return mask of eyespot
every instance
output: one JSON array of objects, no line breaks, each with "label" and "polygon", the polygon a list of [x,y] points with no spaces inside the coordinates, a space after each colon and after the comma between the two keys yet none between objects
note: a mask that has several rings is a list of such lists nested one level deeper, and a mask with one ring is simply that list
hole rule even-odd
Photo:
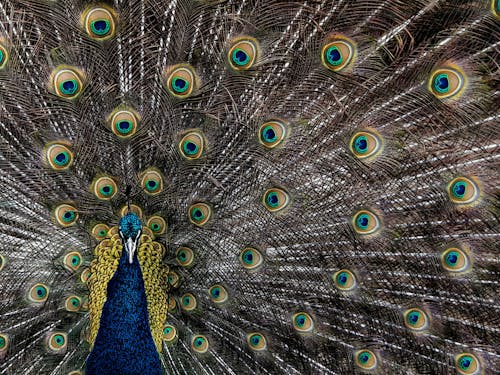
[{"label": "eyespot", "polygon": [[149,169],[142,173],[141,178],[141,185],[146,193],[150,195],[155,195],[160,193],[163,189],[163,179],[160,173],[153,169]]},{"label": "eyespot", "polygon": [[466,80],[465,75],[459,68],[455,67],[454,68],[448,67],[442,67],[435,70],[432,74],[429,81],[429,89],[436,98],[440,99],[444,99],[452,97],[457,95],[462,92],[465,86]]},{"label": "eyespot", "polygon": [[67,204],[61,204],[55,208],[54,213],[55,218],[58,224],[64,227],[67,227],[72,225],[76,222],[78,218],[78,214],[75,207],[71,205]]},{"label": "eyespot", "polygon": [[0,271],[2,270],[6,263],[6,260],[4,256],[0,254]]},{"label": "eyespot", "polygon": [[108,39],[114,36],[115,32],[115,16],[111,10],[101,6],[97,7],[93,7],[86,10],[83,14],[83,22],[86,33],[93,39],[103,40]]},{"label": "eyespot", "polygon": [[404,319],[406,327],[414,331],[422,331],[428,328],[429,324],[429,319],[426,313],[422,310],[418,308],[412,308],[404,311]]},{"label": "eyespot", "polygon": [[356,288],[357,286],[357,282],[356,278],[352,272],[346,269],[344,269],[337,271],[333,276],[333,278],[335,285],[339,290],[344,291],[350,291]]},{"label": "eyespot", "polygon": [[68,311],[72,312],[76,312],[80,310],[82,303],[82,302],[81,298],[75,295],[72,295],[67,298],[65,302],[65,309]]},{"label": "eyespot", "polygon": [[179,149],[182,156],[187,159],[190,160],[198,159],[202,154],[204,149],[204,138],[201,132],[196,130],[197,131],[190,131],[183,137],[179,143]]},{"label": "eyespot", "polygon": [[373,213],[369,211],[365,210],[361,210],[356,213],[353,218],[352,222],[354,230],[359,234],[365,235],[374,233],[379,231],[381,226],[379,218]]},{"label": "eyespot", "polygon": [[455,357],[455,367],[460,374],[467,375],[473,375],[481,373],[481,366],[479,361],[477,357],[471,353],[461,353]]},{"label": "eyespot", "polygon": [[168,298],[168,312],[170,312],[172,313],[176,311],[177,305],[176,299],[172,296]]},{"label": "eyespot", "polygon": [[308,313],[304,312],[300,312],[293,315],[292,320],[294,329],[298,331],[299,332],[310,332],[312,331],[314,327],[314,323],[311,317]]},{"label": "eyespot", "polygon": [[[134,204],[131,204],[130,207],[130,211],[140,218],[144,215],[143,214],[142,209],[138,206]],[[122,207],[120,211],[120,217],[122,217],[126,215],[129,210],[129,207],[126,205]]]},{"label": "eyespot", "polygon": [[211,210],[210,206],[204,203],[196,203],[189,208],[189,214],[188,214],[190,222],[200,227],[206,224],[209,219],[210,219],[211,215]]},{"label": "eyespot", "polygon": [[167,69],[165,76],[166,76],[166,87],[169,93],[175,97],[181,98],[185,98],[191,95],[195,87],[197,79],[195,72],[192,66],[187,64],[179,64],[171,67]]},{"label": "eyespot", "polygon": [[181,307],[186,311],[190,311],[194,310],[197,306],[197,301],[194,295],[190,293],[185,293],[181,298]]},{"label": "eyespot", "polygon": [[147,227],[150,228],[153,233],[153,234],[157,236],[165,233],[167,228],[167,225],[165,221],[162,217],[158,216],[151,216],[147,221]]},{"label": "eyespot", "polygon": [[491,3],[491,10],[494,16],[498,19],[500,18],[500,1],[498,0],[492,0]]},{"label": "eyespot", "polygon": [[354,156],[355,156],[359,159],[366,159],[378,155],[381,150],[382,146],[382,141],[380,136],[370,131],[362,131],[354,134],[350,142],[350,149]]},{"label": "eyespot", "polygon": [[258,268],[263,262],[263,257],[261,253],[257,250],[253,248],[245,248],[240,254],[240,261],[244,268],[251,270]]},{"label": "eyespot", "polygon": [[326,68],[335,72],[339,72],[346,68],[354,61],[355,49],[355,45],[352,40],[342,36],[336,36],[332,41],[328,43],[323,46],[321,55],[322,63]]},{"label": "eyespot", "polygon": [[452,247],[443,251],[441,255],[441,261],[442,267],[446,270],[450,272],[462,272],[466,271],[470,268],[471,264],[468,256],[465,252],[460,249],[456,247]]},{"label": "eyespot", "polygon": [[91,276],[91,270],[89,268],[85,268],[80,275],[80,279],[82,283],[86,284]]},{"label": "eyespot", "polygon": [[372,370],[376,368],[378,364],[376,355],[371,351],[366,349],[356,351],[355,355],[356,361],[356,365],[361,368],[367,370]]},{"label": "eyespot", "polygon": [[266,350],[267,346],[267,343],[265,338],[262,334],[254,332],[247,335],[247,342],[250,348],[255,351],[261,351]]},{"label": "eyespot", "polygon": [[8,60],[9,56],[7,49],[2,45],[0,43],[0,69],[2,69],[5,67]]},{"label": "eyespot", "polygon": [[73,161],[73,154],[69,148],[69,147],[63,144],[50,144],[46,149],[45,153],[46,159],[50,167],[55,170],[63,170],[68,169],[71,165]]},{"label": "eyespot", "polygon": [[6,352],[9,346],[9,338],[7,334],[0,333],[0,354]]},{"label": "eyespot", "polygon": [[179,286],[179,282],[180,280],[179,275],[174,271],[172,271],[168,273],[168,282],[173,288],[177,288]]},{"label": "eyespot", "polygon": [[68,99],[73,99],[77,97],[81,92],[83,88],[83,84],[82,79],[83,75],[80,71],[73,67],[59,67],[53,70],[51,77],[51,89],[57,96]]},{"label": "eyespot", "polygon": [[115,181],[112,178],[104,176],[106,177],[101,177],[95,180],[92,185],[92,189],[95,196],[99,199],[105,200],[109,200],[115,196],[117,192],[117,186]]},{"label": "eyespot", "polygon": [[188,267],[191,266],[194,260],[194,254],[193,250],[187,247],[179,247],[176,252],[176,260],[178,264],[184,267]]},{"label": "eyespot", "polygon": [[109,125],[113,133],[117,136],[121,138],[128,138],[132,136],[136,133],[138,126],[140,118],[138,114],[134,110],[130,109],[124,109],[113,112],[109,119]]},{"label": "eyespot", "polygon": [[263,196],[263,203],[266,208],[271,212],[277,212],[285,208],[288,204],[290,200],[289,196],[284,190],[277,188],[271,188],[266,191]]},{"label": "eyespot", "polygon": [[232,46],[229,50],[228,54],[228,58],[230,65],[233,69],[241,71],[250,69],[254,64],[257,57],[258,51],[258,42],[253,38],[248,37],[244,37],[237,40],[233,42]]},{"label": "eyespot", "polygon": [[168,343],[170,343],[174,342],[177,338],[177,331],[175,327],[171,325],[164,325],[163,332],[163,340]]},{"label": "eyespot", "polygon": [[82,264],[83,260],[83,259],[80,253],[76,251],[73,251],[68,253],[64,256],[63,263],[64,267],[69,270],[71,271],[75,271],[79,269]]},{"label": "eyespot", "polygon": [[92,236],[96,239],[100,241],[104,239],[106,236],[109,230],[109,226],[105,225],[107,224],[100,223],[98,224],[96,224],[92,229]]},{"label": "eyespot", "polygon": [[64,351],[67,345],[67,334],[63,332],[54,332],[49,335],[48,340],[48,347],[50,351],[55,352],[59,352]]},{"label": "eyespot", "polygon": [[475,201],[479,198],[480,194],[480,190],[477,184],[472,180],[468,178],[464,177],[457,177],[451,181],[448,185],[448,194],[450,199],[453,203],[460,204],[467,204],[471,203]]},{"label": "eyespot", "polygon": [[47,285],[40,283],[36,283],[38,284],[33,285],[30,290],[29,293],[29,300],[33,302],[45,302],[47,299],[49,295],[49,289]]},{"label": "eyespot", "polygon": [[207,339],[204,335],[194,335],[192,339],[191,346],[194,351],[198,353],[202,354],[207,352],[209,347],[209,343]]},{"label": "eyespot", "polygon": [[261,144],[267,148],[271,149],[279,145],[284,139],[287,134],[287,128],[283,122],[278,120],[272,120],[261,125],[259,129],[259,140]]},{"label": "eyespot", "polygon": [[221,304],[227,301],[228,299],[228,295],[227,290],[223,286],[219,284],[216,284],[209,288],[209,294],[212,301],[217,304]]}]

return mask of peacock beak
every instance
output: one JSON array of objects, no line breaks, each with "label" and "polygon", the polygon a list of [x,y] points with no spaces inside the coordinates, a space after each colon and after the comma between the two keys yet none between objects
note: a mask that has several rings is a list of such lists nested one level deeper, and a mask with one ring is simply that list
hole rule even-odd
[{"label": "peacock beak", "polygon": [[132,264],[133,262],[133,257],[137,247],[137,244],[135,240],[131,238],[127,238],[127,239],[125,243],[125,248],[127,252],[128,256],[129,263]]}]

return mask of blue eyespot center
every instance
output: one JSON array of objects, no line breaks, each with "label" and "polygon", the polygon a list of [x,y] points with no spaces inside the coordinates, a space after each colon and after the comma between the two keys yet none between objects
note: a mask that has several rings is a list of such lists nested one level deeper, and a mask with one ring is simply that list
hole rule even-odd
[{"label": "blue eyespot center", "polygon": [[299,327],[303,327],[306,322],[307,319],[305,315],[301,314],[296,317],[296,323]]},{"label": "blue eyespot center", "polygon": [[213,288],[212,291],[212,295],[216,298],[218,298],[220,295],[220,288],[216,287],[218,288]]},{"label": "blue eyespot center", "polygon": [[68,222],[72,221],[75,217],[75,212],[73,211],[66,211],[63,215],[63,221]]},{"label": "blue eyespot center", "polygon": [[153,223],[151,226],[152,230],[154,231],[158,231],[160,229],[160,225],[157,223]]},{"label": "blue eyespot center", "polygon": [[78,265],[80,262],[80,258],[77,256],[73,256],[71,259],[71,263],[74,265]]},{"label": "blue eyespot center", "polygon": [[459,253],[454,251],[450,252],[446,255],[446,263],[451,266],[455,266],[457,262],[459,257]]},{"label": "blue eyespot center", "polygon": [[363,135],[356,137],[354,145],[357,152],[362,154],[367,152],[368,150],[368,141],[366,136]]},{"label": "blue eyespot center", "polygon": [[63,151],[62,151],[55,156],[54,160],[57,165],[62,166],[66,165],[69,161],[69,156],[67,152]]},{"label": "blue eyespot center", "polygon": [[363,364],[368,362],[370,358],[370,354],[366,352],[362,352],[359,356],[360,357],[358,357],[361,363],[363,363]]},{"label": "blue eyespot center", "polygon": [[342,55],[339,49],[335,46],[332,46],[327,49],[326,53],[326,57],[329,64],[336,66],[341,64],[343,59],[342,60]]},{"label": "blue eyespot center", "polygon": [[195,155],[198,151],[199,147],[194,142],[188,141],[186,142],[185,142],[183,146],[184,152],[188,155]]},{"label": "blue eyespot center", "polygon": [[109,22],[109,21],[103,19],[99,19],[92,22],[91,23],[91,29],[93,33],[99,36],[103,36],[109,33],[111,26]]},{"label": "blue eyespot center", "polygon": [[195,208],[192,212],[192,216],[194,220],[199,221],[201,221],[202,220],[204,216],[202,210],[198,208]]},{"label": "blue eyespot center", "polygon": [[458,198],[463,198],[466,190],[466,183],[462,181],[458,181],[453,184],[452,189],[453,195]]},{"label": "blue eyespot center", "polygon": [[459,365],[461,369],[466,370],[469,368],[472,362],[472,358],[468,356],[465,356],[460,359]]},{"label": "blue eyespot center", "polygon": [[337,280],[339,284],[344,285],[345,285],[348,279],[348,276],[346,272],[342,272],[337,276]]},{"label": "blue eyespot center", "polygon": [[234,50],[232,54],[232,59],[235,64],[241,66],[247,65],[250,59],[250,57],[247,53],[242,50],[237,48],[237,49]]},{"label": "blue eyespot center", "polygon": [[204,341],[202,338],[197,338],[194,343],[196,347],[199,347],[203,345]]},{"label": "blue eyespot center", "polygon": [[123,120],[116,123],[116,128],[120,133],[125,134],[126,134],[132,131],[133,129],[133,125],[131,121]]},{"label": "blue eyespot center", "polygon": [[359,228],[360,227],[361,229],[365,229],[368,227],[369,221],[369,216],[366,214],[362,214],[360,215],[359,215],[356,221]]},{"label": "blue eyespot center", "polygon": [[408,322],[413,325],[417,324],[420,318],[420,313],[415,311],[408,314]]},{"label": "blue eyespot center", "polygon": [[273,128],[272,126],[266,126],[263,130],[262,132],[263,138],[265,142],[270,143],[275,142],[277,138],[276,133]]},{"label": "blue eyespot center", "polygon": [[63,94],[67,95],[71,95],[75,94],[78,89],[78,84],[76,80],[66,80],[61,83],[61,87]]},{"label": "blue eyespot center", "polygon": [[183,93],[187,91],[189,87],[189,85],[188,81],[182,78],[176,77],[174,77],[172,81],[172,89],[178,93]]},{"label": "blue eyespot center", "polygon": [[267,198],[266,200],[269,206],[275,208],[273,207],[277,207],[279,203],[279,199],[278,194],[274,192],[270,192],[269,194],[268,192]]},{"label": "blue eyespot center", "polygon": [[440,93],[444,93],[448,92],[450,87],[449,84],[449,78],[447,74],[442,73],[442,74],[437,75],[434,80],[434,88]]},{"label": "blue eyespot center", "polygon": [[245,263],[250,264],[253,262],[253,257],[254,259],[253,253],[250,251],[248,251],[244,253],[243,258],[245,262]]},{"label": "blue eyespot center", "polygon": [[256,335],[253,335],[250,339],[251,342],[253,346],[257,346],[260,342],[261,340],[260,336]]},{"label": "blue eyespot center", "polygon": [[172,329],[169,327],[165,327],[163,331],[163,333],[167,335],[171,333]]}]

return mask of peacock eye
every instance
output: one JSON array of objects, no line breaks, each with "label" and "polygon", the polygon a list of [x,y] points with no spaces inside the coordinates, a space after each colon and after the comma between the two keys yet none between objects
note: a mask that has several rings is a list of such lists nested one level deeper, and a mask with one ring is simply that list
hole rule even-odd
[{"label": "peacock eye", "polygon": [[266,191],[263,196],[263,203],[266,208],[271,212],[277,212],[285,208],[289,204],[290,198],[287,192],[281,189],[277,188],[271,188]]},{"label": "peacock eye", "polygon": [[80,253],[76,251],[73,251],[66,254],[63,259],[63,264],[65,268],[71,271],[75,271],[79,269],[82,263],[83,258],[82,257]]},{"label": "peacock eye", "polygon": [[33,285],[30,290],[29,293],[29,300],[33,302],[44,302],[47,300],[49,293],[49,289],[46,285],[41,283],[36,283],[38,284]]},{"label": "peacock eye", "polygon": [[75,295],[72,295],[67,298],[65,302],[65,309],[68,311],[72,312],[76,312],[80,310],[81,306],[81,298]]},{"label": "peacock eye", "polygon": [[152,195],[160,194],[163,190],[163,178],[161,174],[157,171],[153,169],[149,169],[142,173],[140,179],[141,177],[141,185],[143,189],[147,194]]},{"label": "peacock eye", "polygon": [[459,374],[466,375],[473,375],[481,373],[481,368],[480,363],[477,357],[471,353],[461,353],[455,357],[455,367]]},{"label": "peacock eye", "polygon": [[70,226],[74,224],[78,218],[78,215],[74,206],[67,204],[61,204],[55,208],[54,212],[54,216],[58,224],[64,227]]},{"label": "peacock eye", "polygon": [[429,324],[429,319],[426,313],[422,310],[418,308],[412,308],[404,311],[404,319],[406,327],[414,331],[422,331],[428,328]]},{"label": "peacock eye", "polygon": [[0,333],[0,354],[7,351],[7,350],[9,346],[9,338],[7,334],[4,334]]},{"label": "peacock eye", "polygon": [[85,268],[80,275],[80,279],[82,283],[86,284],[90,278],[91,276],[91,270],[89,268]]},{"label": "peacock eye", "polygon": [[117,192],[117,185],[115,181],[109,177],[105,176],[99,178],[93,181],[92,188],[94,194],[98,199],[105,200],[109,200],[115,196]]},{"label": "peacock eye", "polygon": [[369,211],[365,210],[361,210],[356,213],[352,219],[353,227],[356,233],[364,235],[371,234],[375,233],[380,230],[381,226],[379,218],[373,213]]},{"label": "peacock eye", "polygon": [[147,221],[147,227],[149,227],[156,236],[159,235],[166,233],[167,225],[165,221],[162,217],[158,216],[151,216]]},{"label": "peacock eye", "polygon": [[190,311],[194,310],[197,306],[197,301],[194,295],[190,293],[185,293],[185,294],[181,296],[181,307],[186,311]]},{"label": "peacock eye", "polygon": [[83,88],[83,84],[82,79],[83,74],[77,69],[73,67],[58,67],[52,72],[51,79],[51,88],[54,93],[60,97],[68,99],[73,99],[77,97],[81,92]]},{"label": "peacock eye", "polygon": [[256,333],[251,333],[247,335],[247,342],[250,348],[255,351],[261,351],[266,350],[267,346],[267,343],[265,337],[260,333],[258,333],[254,332]]},{"label": "peacock eye", "polygon": [[381,139],[378,135],[373,132],[363,131],[354,134],[351,139],[349,147],[354,156],[355,156],[359,159],[365,159],[376,156],[380,152],[382,147],[382,143]]},{"label": "peacock eye", "polygon": [[189,208],[189,218],[190,222],[196,225],[201,227],[201,226],[205,225],[210,218],[211,216],[211,210],[210,206],[204,203],[196,203]]},{"label": "peacock eye", "polygon": [[62,332],[57,332],[50,334],[48,340],[48,348],[53,352],[59,352],[65,349],[67,345],[67,334]]},{"label": "peacock eye", "polygon": [[353,62],[355,53],[355,45],[352,40],[345,37],[338,36],[332,39],[332,41],[324,45],[322,49],[322,54],[321,56],[323,65],[330,70],[335,72],[339,72],[346,68]]},{"label": "peacock eye", "polygon": [[85,30],[90,37],[94,39],[103,40],[108,39],[114,36],[115,32],[115,16],[111,10],[103,7],[93,7],[86,10],[83,14],[83,21]]},{"label": "peacock eye", "polygon": [[356,365],[361,368],[365,370],[372,370],[376,368],[377,366],[377,358],[375,354],[371,351],[366,349],[358,351],[355,354],[356,361]]},{"label": "peacock eye", "polygon": [[171,295],[168,299],[168,312],[172,312],[171,313],[175,312],[177,307],[177,303],[176,299],[172,296]]},{"label": "peacock eye", "polygon": [[100,241],[104,239],[106,236],[109,230],[109,228],[106,224],[100,223],[98,224],[96,224],[92,229],[92,236],[96,239]]},{"label": "peacock eye", "polygon": [[66,145],[62,144],[50,144],[46,149],[45,153],[46,159],[50,167],[55,170],[63,170],[68,169],[71,165],[73,161],[73,154],[70,149]]},{"label": "peacock eye", "polygon": [[465,81],[466,81],[464,73],[460,69],[456,68],[442,67],[435,70],[431,75],[429,82],[429,88],[433,95],[439,99],[443,99],[450,98],[457,95],[462,92],[465,86]]},{"label": "peacock eye", "polygon": [[450,199],[453,203],[460,204],[468,204],[472,203],[478,199],[480,195],[480,190],[477,184],[472,180],[468,178],[464,177],[457,177],[451,181],[448,185],[448,194]]},{"label": "peacock eye", "polygon": [[163,332],[163,340],[168,343],[171,343],[177,339],[177,331],[175,327],[171,325],[164,325]]},{"label": "peacock eye", "polygon": [[7,49],[2,45],[0,43],[0,70],[4,68],[5,67],[9,56],[8,53]]},{"label": "peacock eye", "polygon": [[344,269],[337,271],[333,276],[333,280],[337,288],[342,291],[350,291],[357,287],[357,282],[356,278],[352,272],[346,269]]},{"label": "peacock eye", "polygon": [[231,67],[235,70],[241,71],[250,69],[254,64],[257,57],[258,51],[258,42],[254,39],[249,37],[245,37],[239,39],[233,43],[228,53],[228,59]]},{"label": "peacock eye", "polygon": [[177,288],[179,286],[179,282],[180,280],[179,276],[176,272],[172,271],[168,273],[168,282],[173,288]]},{"label": "peacock eye", "polygon": [[131,204],[130,207],[128,205],[124,205],[120,210],[120,216],[122,217],[126,215],[129,211],[134,214],[138,217],[142,217],[143,215],[143,213],[142,209],[138,206],[134,204]]},{"label": "peacock eye", "polygon": [[165,74],[166,78],[166,87],[169,93],[174,96],[181,98],[185,98],[191,95],[195,87],[196,81],[196,75],[194,70],[192,66],[187,64],[178,64],[180,65],[175,65],[167,69]]},{"label": "peacock eye", "polygon": [[450,272],[462,272],[467,271],[470,267],[470,261],[468,256],[465,252],[458,248],[453,247],[447,249],[442,252],[441,257],[441,263],[444,269]]},{"label": "peacock eye", "polygon": [[121,109],[123,110],[118,110],[112,113],[108,120],[109,121],[109,125],[113,133],[120,138],[124,139],[133,136],[136,132],[138,127],[139,121],[139,116],[134,110],[130,109]]},{"label": "peacock eye", "polygon": [[182,156],[187,159],[190,160],[198,159],[202,154],[204,150],[204,139],[203,135],[200,131],[196,130],[194,131],[190,131],[186,134],[183,137],[179,143],[179,149]]},{"label": "peacock eye", "polygon": [[253,270],[257,268],[262,265],[263,261],[264,260],[262,255],[259,251],[254,248],[245,248],[240,254],[240,261],[244,268],[248,269],[249,270]]},{"label": "peacock eye", "polygon": [[227,301],[228,299],[228,295],[227,291],[223,286],[219,284],[216,284],[209,288],[209,294],[212,301],[217,304],[221,304]]},{"label": "peacock eye", "polygon": [[193,250],[187,247],[181,247],[177,249],[176,254],[176,260],[178,264],[184,267],[188,267],[191,266],[194,260],[194,254]]},{"label": "peacock eye", "polygon": [[194,335],[192,339],[191,346],[194,351],[201,354],[208,352],[209,344],[208,340],[205,336],[201,335]]},{"label": "peacock eye", "polygon": [[259,142],[267,148],[271,149],[279,145],[283,141],[287,134],[287,128],[283,122],[278,120],[272,120],[261,125],[258,132],[259,136]]},{"label": "peacock eye", "polygon": [[300,312],[293,315],[292,320],[294,329],[298,331],[299,332],[308,332],[312,331],[314,327],[314,323],[311,317],[308,313],[304,312]]}]

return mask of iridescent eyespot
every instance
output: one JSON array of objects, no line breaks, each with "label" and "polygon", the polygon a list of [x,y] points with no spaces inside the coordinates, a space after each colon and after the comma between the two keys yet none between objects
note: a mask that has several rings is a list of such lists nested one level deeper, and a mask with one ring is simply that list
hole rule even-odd
[{"label": "iridescent eyespot", "polygon": [[127,205],[123,206],[120,210],[120,217],[122,217],[126,215],[129,211],[133,213],[140,218],[143,216],[143,212],[141,208],[138,206],[134,204],[131,204],[130,207]]},{"label": "iridescent eyespot", "polygon": [[250,348],[255,351],[262,351],[267,349],[267,343],[265,337],[260,333],[255,332],[247,335],[247,342]]},{"label": "iridescent eyespot", "polygon": [[378,364],[377,358],[375,354],[370,350],[364,349],[356,352],[355,355],[356,365],[362,369],[367,370],[372,370],[376,368]]},{"label": "iridescent eyespot", "polygon": [[134,110],[130,108],[115,110],[108,118],[109,125],[113,133],[117,136],[121,138],[128,138],[132,136],[136,133],[140,119],[139,115]]},{"label": "iridescent eyespot", "polygon": [[110,177],[105,176],[97,179],[93,182],[92,186],[92,190],[94,194],[98,199],[105,200],[109,200],[113,198],[116,194],[118,190],[116,182]]},{"label": "iridescent eyespot", "polygon": [[480,195],[480,190],[477,183],[471,179],[464,177],[457,177],[450,182],[447,189],[449,197],[452,202],[456,204],[468,204],[472,203],[478,199]]},{"label": "iridescent eyespot", "polygon": [[441,255],[441,263],[444,269],[450,272],[462,272],[466,271],[470,268],[471,264],[469,257],[464,251],[456,247],[452,247],[443,251]]},{"label": "iridescent eyespot", "polygon": [[197,203],[189,207],[188,213],[189,221],[194,224],[201,227],[207,223],[211,216],[211,209],[209,205],[204,203]]},{"label": "iridescent eyespot", "polygon": [[175,298],[172,296],[171,295],[168,299],[168,312],[172,313],[176,311],[177,306],[177,302]]},{"label": "iridescent eyespot", "polygon": [[446,99],[460,94],[464,89],[466,82],[466,75],[457,67],[442,67],[435,70],[431,75],[428,86],[433,95],[439,99]]},{"label": "iridescent eyespot", "polygon": [[257,250],[253,248],[244,248],[241,253],[239,257],[240,261],[244,268],[251,270],[258,268],[262,264],[264,259],[263,258],[262,254]]},{"label": "iridescent eyespot", "polygon": [[64,67],[63,66],[55,68],[51,75],[51,88],[53,92],[60,97],[68,99],[73,99],[77,97],[81,92],[83,88],[83,83],[82,79],[83,75],[79,70],[73,67]]},{"label": "iridescent eyespot", "polygon": [[373,131],[361,131],[354,134],[350,141],[350,149],[354,156],[355,156],[359,159],[365,159],[373,157],[378,155],[382,148],[382,140],[378,134]]},{"label": "iridescent eyespot", "polygon": [[147,194],[151,195],[155,195],[161,193],[163,189],[163,178],[161,174],[157,170],[153,169],[148,169],[142,173],[140,177],[141,181],[141,185],[143,189]]},{"label": "iridescent eyespot", "polygon": [[48,349],[53,352],[60,352],[66,349],[67,343],[67,334],[63,332],[52,332],[48,337]]},{"label": "iridescent eyespot", "polygon": [[65,302],[65,309],[68,311],[72,312],[76,312],[80,310],[82,303],[82,302],[81,298],[75,295],[72,295],[67,298]]},{"label": "iridescent eyespot", "polygon": [[45,153],[45,157],[48,164],[52,169],[57,170],[63,170],[68,169],[71,165],[73,161],[73,154],[67,145],[59,143],[54,143],[46,146]]},{"label": "iridescent eyespot", "polygon": [[356,50],[355,45],[353,41],[345,37],[341,36],[336,36],[328,43],[323,46],[321,56],[322,64],[327,68],[335,72],[339,72],[346,68],[353,62]]},{"label": "iridescent eyespot", "polygon": [[342,269],[338,271],[333,275],[333,280],[337,289],[341,290],[342,291],[350,291],[356,288],[357,286],[357,281],[355,275],[350,271],[346,269]]},{"label": "iridescent eyespot", "polygon": [[357,212],[354,216],[352,220],[352,224],[355,231],[359,234],[365,235],[369,234],[373,234],[379,231],[381,227],[380,218],[379,220],[378,216],[371,212],[366,210],[362,210]]},{"label": "iridescent eyespot", "polygon": [[66,254],[63,259],[63,266],[67,269],[71,271],[75,271],[79,269],[82,264],[83,260],[83,259],[80,253],[76,251],[73,251]]},{"label": "iridescent eyespot", "polygon": [[194,335],[192,339],[191,344],[191,348],[196,352],[202,354],[207,352],[209,347],[209,343],[207,338],[205,336],[201,335]]},{"label": "iridescent eyespot", "polygon": [[162,217],[158,216],[152,216],[148,219],[146,224],[148,228],[150,228],[153,233],[153,234],[157,236],[165,233],[167,228],[167,225],[165,221]]},{"label": "iridescent eyespot", "polygon": [[181,307],[186,311],[191,311],[197,308],[197,301],[194,295],[190,293],[185,293],[185,294],[181,296]]},{"label": "iridescent eyespot", "polygon": [[177,331],[175,327],[171,325],[164,325],[163,331],[163,335],[162,337],[165,342],[170,343],[174,342],[177,338]]},{"label": "iridescent eyespot", "polygon": [[54,209],[54,215],[55,219],[60,226],[67,227],[72,225],[78,220],[78,214],[75,207],[71,205],[67,204],[61,204]]},{"label": "iridescent eyespot", "polygon": [[184,267],[188,267],[191,266],[194,260],[194,254],[193,250],[187,247],[179,247],[176,252],[176,260],[178,264]]},{"label": "iridescent eyespot", "polygon": [[28,296],[29,300],[33,302],[45,302],[47,299],[49,295],[49,289],[47,285],[40,283],[36,283],[38,284],[33,285],[30,290]]},{"label": "iridescent eyespot", "polygon": [[477,357],[471,353],[461,353],[455,357],[455,367],[459,374],[466,375],[473,375],[480,374],[482,370],[481,368],[481,364]]},{"label": "iridescent eyespot", "polygon": [[296,331],[304,333],[306,332],[310,332],[312,331],[314,327],[314,323],[311,317],[308,313],[304,312],[295,313],[292,317],[293,326]]},{"label": "iridescent eyespot", "polygon": [[165,73],[166,81],[166,87],[169,93],[174,96],[180,98],[185,98],[191,95],[196,86],[197,78],[194,69],[191,65],[185,64],[180,64],[168,68]]},{"label": "iridescent eyespot", "polygon": [[105,225],[107,224],[100,223],[98,224],[96,224],[92,229],[92,236],[96,239],[100,241],[104,239],[106,236],[109,230],[109,226]]},{"label": "iridescent eyespot", "polygon": [[9,57],[7,49],[2,45],[0,43],[0,69],[3,69],[6,65],[7,61]]},{"label": "iridescent eyespot", "polygon": [[187,159],[190,160],[198,159],[202,154],[204,150],[204,143],[205,143],[203,135],[200,130],[193,130],[185,134],[179,143],[179,150],[182,156]]},{"label": "iridescent eyespot", "polygon": [[90,37],[94,39],[103,40],[108,39],[114,36],[115,32],[115,17],[114,13],[111,9],[107,7],[100,6],[98,7],[93,7],[88,9],[84,12],[82,17],[85,31]]},{"label": "iridescent eyespot", "polygon": [[7,334],[0,333],[0,354],[6,352],[9,346],[9,338]]},{"label": "iridescent eyespot", "polygon": [[262,201],[265,207],[271,212],[277,212],[287,207],[289,203],[290,199],[288,193],[281,189],[277,188],[272,188],[265,191]]},{"label": "iridescent eyespot", "polygon": [[168,273],[168,282],[173,288],[177,288],[179,285],[180,280],[179,275],[174,271],[172,271]]},{"label": "iridescent eyespot", "polygon": [[6,260],[4,256],[0,254],[0,271],[2,270],[6,263]]},{"label": "iridescent eyespot", "polygon": [[82,283],[86,284],[91,276],[91,272],[90,268],[85,268],[80,275],[80,279]]},{"label": "iridescent eyespot", "polygon": [[212,301],[217,304],[221,304],[227,301],[228,299],[228,295],[227,290],[223,286],[219,284],[214,284],[209,290],[209,294]]},{"label": "iridescent eyespot", "polygon": [[418,308],[410,308],[404,312],[404,320],[406,327],[414,331],[423,331],[429,327],[429,318],[426,313],[422,310]]},{"label": "iridescent eyespot", "polygon": [[277,120],[273,120],[264,123],[260,126],[258,134],[260,143],[267,148],[271,149],[279,145],[284,139],[287,135],[287,127],[283,121]]},{"label": "iridescent eyespot", "polygon": [[232,45],[228,52],[228,60],[230,64],[233,69],[241,71],[250,69],[254,64],[256,60],[258,53],[258,42],[254,38],[248,37],[244,37],[233,41]]}]

